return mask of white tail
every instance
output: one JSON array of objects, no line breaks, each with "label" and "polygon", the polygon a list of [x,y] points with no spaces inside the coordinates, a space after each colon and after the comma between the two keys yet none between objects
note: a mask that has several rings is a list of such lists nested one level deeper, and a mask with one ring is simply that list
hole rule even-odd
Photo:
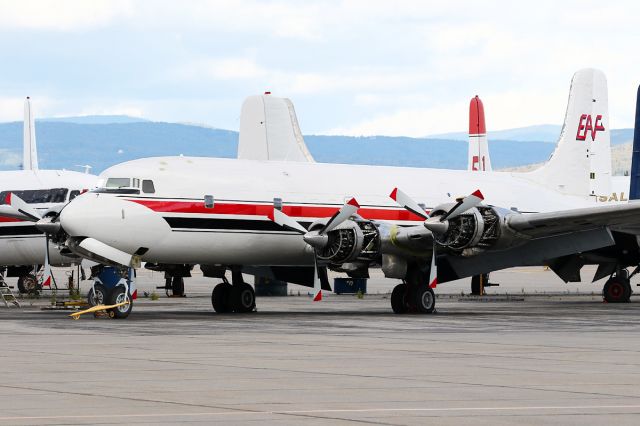
[{"label": "white tail", "polygon": [[31,107],[30,98],[26,97],[24,105],[23,144],[23,170],[38,170],[38,162],[35,131],[35,122]]},{"label": "white tail", "polygon": [[594,195],[609,194],[611,189],[610,127],[608,109],[608,97],[606,77],[601,71],[593,69],[584,69],[575,73],[572,79],[565,119],[557,146],[548,162],[540,169],[522,175],[536,182],[555,189],[565,194],[578,195]]},{"label": "white tail", "polygon": [[468,171],[492,171],[489,153],[483,104],[477,95],[470,100],[469,117],[469,136],[468,159]]},{"label": "white tail", "polygon": [[241,112],[238,151],[238,159],[244,159],[313,162],[314,160],[306,146],[301,133],[293,105],[290,99],[275,97],[267,93],[265,95],[248,97],[243,104]]}]

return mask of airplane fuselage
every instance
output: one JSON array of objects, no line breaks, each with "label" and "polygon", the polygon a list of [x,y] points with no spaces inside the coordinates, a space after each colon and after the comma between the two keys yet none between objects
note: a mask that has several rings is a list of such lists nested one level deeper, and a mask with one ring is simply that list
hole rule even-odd
[{"label": "airplane fuselage", "polygon": [[[91,237],[128,253],[139,254],[143,261],[163,263],[271,265],[309,265],[312,261],[311,251],[299,234],[283,229],[267,218],[274,205],[282,205],[283,212],[301,222],[308,223],[331,216],[348,198],[355,197],[361,205],[358,214],[366,219],[402,225],[419,224],[421,219],[396,205],[388,196],[394,187],[398,187],[429,209],[441,204],[451,202],[480,188],[485,197],[485,203],[525,213],[565,210],[593,206],[596,202],[593,197],[569,196],[535,183],[525,173],[479,173],[449,170],[311,163],[299,163],[208,158],[176,157],[159,157],[131,161],[109,168],[100,175],[99,187],[110,186],[114,188],[83,194],[63,210],[60,220],[64,229],[71,237]],[[153,192],[144,191],[144,180],[152,182]],[[117,189],[113,182],[123,183],[123,188]]]}]

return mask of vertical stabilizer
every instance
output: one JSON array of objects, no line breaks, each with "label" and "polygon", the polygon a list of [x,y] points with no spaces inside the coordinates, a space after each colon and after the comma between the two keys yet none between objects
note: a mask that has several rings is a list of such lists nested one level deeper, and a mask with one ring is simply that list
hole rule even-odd
[{"label": "vertical stabilizer", "polygon": [[305,144],[298,122],[293,104],[289,99],[276,97],[266,93],[265,95],[248,97],[243,104],[241,112],[238,152],[238,159],[290,161],[307,162],[314,161]]},{"label": "vertical stabilizer", "polygon": [[38,163],[35,130],[35,122],[31,107],[30,98],[26,97],[24,105],[23,144],[23,170],[38,170]]},{"label": "vertical stabilizer", "polygon": [[477,95],[470,100],[469,117],[469,136],[468,159],[468,170],[473,171],[492,171],[489,153],[486,131],[485,118],[483,104]]},{"label": "vertical stabilizer", "polygon": [[637,92],[636,109],[634,128],[633,149],[630,182],[630,193],[629,200],[636,200],[640,199],[640,85]]},{"label": "vertical stabilizer", "polygon": [[565,194],[584,196],[609,195],[611,191],[611,170],[610,127],[608,109],[608,97],[606,76],[600,71],[595,69],[584,69],[575,73],[572,79],[565,119],[557,146],[549,160],[543,167],[532,172],[523,174],[524,177]]}]

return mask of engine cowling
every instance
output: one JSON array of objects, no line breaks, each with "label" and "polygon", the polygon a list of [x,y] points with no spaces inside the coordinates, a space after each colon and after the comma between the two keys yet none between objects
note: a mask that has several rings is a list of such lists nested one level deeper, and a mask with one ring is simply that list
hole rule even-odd
[{"label": "engine cowling", "polygon": [[[519,214],[510,210],[495,207],[483,206],[477,206],[453,218],[447,219],[447,230],[443,233],[434,233],[434,237],[438,245],[459,254],[466,256],[474,255],[486,250],[508,247],[516,244],[519,240],[515,238],[515,233],[506,226],[506,217],[512,214]],[[442,205],[433,210],[431,217],[435,218],[440,217],[449,210],[451,205]]]},{"label": "engine cowling", "polygon": [[[326,234],[327,238],[326,243],[323,248],[317,249],[317,254],[318,258],[330,264],[337,265],[358,260],[363,260],[370,261],[376,258],[379,254],[380,241],[379,236],[379,232],[375,224],[371,221],[354,218],[346,221]],[[309,231],[319,231],[327,221],[323,220],[315,222],[309,227]]]}]

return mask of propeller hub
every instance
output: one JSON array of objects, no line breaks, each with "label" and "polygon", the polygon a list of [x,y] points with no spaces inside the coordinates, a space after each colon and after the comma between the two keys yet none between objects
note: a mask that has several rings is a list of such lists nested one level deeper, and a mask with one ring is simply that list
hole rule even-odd
[{"label": "propeller hub", "polygon": [[315,231],[313,231],[304,235],[303,238],[305,242],[316,249],[321,249],[327,246],[328,242],[328,238],[327,234],[321,234]]},{"label": "propeller hub", "polygon": [[433,233],[438,234],[445,234],[449,227],[449,223],[446,219],[445,221],[440,221],[439,218],[433,218],[425,221],[424,226]]},{"label": "propeller hub", "polygon": [[54,222],[51,217],[46,217],[37,221],[35,225],[38,230],[49,235],[54,235],[60,232],[61,228],[60,222]]}]

